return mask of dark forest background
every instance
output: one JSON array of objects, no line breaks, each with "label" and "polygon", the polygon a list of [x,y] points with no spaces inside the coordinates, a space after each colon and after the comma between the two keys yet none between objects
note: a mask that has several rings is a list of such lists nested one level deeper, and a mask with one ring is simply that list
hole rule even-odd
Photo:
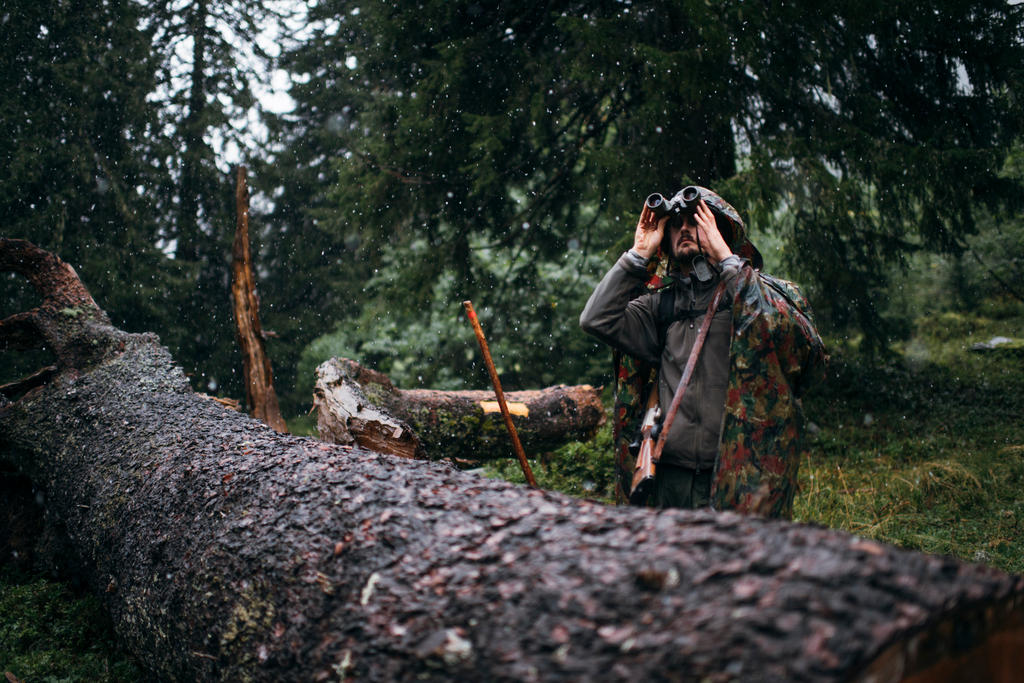
[{"label": "dark forest background", "polygon": [[[771,271],[803,283],[829,338],[857,353],[882,354],[924,313],[1018,303],[1022,290],[1024,6],[995,0],[947,0],[927,7],[915,2],[642,1],[570,2],[311,2],[305,6],[262,0],[9,0],[0,11],[3,47],[0,57],[0,234],[32,240],[70,262],[117,325],[131,331],[156,331],[202,392],[243,397],[229,296],[230,246],[235,223],[232,163],[248,165],[253,186],[253,246],[269,352],[286,417],[308,411],[315,364],[332,355],[345,355],[389,373],[401,387],[483,388],[487,382],[459,302],[474,299],[507,389],[608,380],[609,353],[578,330],[577,316],[594,283],[629,241],[643,197],[694,182],[716,188],[744,215]],[[259,98],[274,73],[286,82],[295,107],[284,113],[268,112]],[[2,282],[3,315],[25,309],[34,295],[10,276]],[[2,381],[36,367],[38,358],[7,361]]]},{"label": "dark forest background", "polygon": [[[474,300],[506,390],[609,381],[610,353],[578,330],[577,317],[595,282],[629,243],[644,196],[697,182],[719,190],[744,216],[770,270],[805,287],[833,355],[828,380],[806,399],[810,452],[802,464],[795,519],[1021,573],[1024,566],[1024,162],[1024,3],[1001,0],[877,1],[686,0],[345,2],[338,0],[3,0],[0,14],[0,236],[30,239],[72,263],[98,302],[123,330],[157,332],[200,392],[244,397],[229,294],[236,163],[248,166],[253,195],[250,228],[268,350],[283,411],[293,431],[307,431],[315,365],[333,355],[346,356],[388,373],[401,388],[486,388],[488,381],[460,302]],[[6,550],[0,562],[0,665],[22,680],[140,681],[142,668],[116,646],[108,619],[93,596],[18,568]],[[542,487],[607,500],[612,487],[610,428],[593,441],[531,456]],[[19,277],[0,273],[0,317],[32,307],[36,296]],[[0,354],[0,384],[32,371],[48,359],[46,353]],[[266,97],[272,82],[288,91],[290,107]],[[522,476],[510,462],[489,470],[511,480]],[[997,336],[1004,341],[985,353],[969,349]]]}]

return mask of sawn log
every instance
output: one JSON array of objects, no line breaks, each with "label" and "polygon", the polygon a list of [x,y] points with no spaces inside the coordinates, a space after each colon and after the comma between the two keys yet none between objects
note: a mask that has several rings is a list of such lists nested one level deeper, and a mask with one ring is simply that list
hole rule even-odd
[{"label": "sawn log", "polygon": [[[157,680],[303,681],[320,680],[656,680],[895,681],[933,666],[967,662],[974,680],[997,680],[1000,673],[1020,671],[1024,580],[985,567],[899,549],[819,527],[707,512],[610,507],[478,477],[441,463],[395,458],[361,448],[278,434],[260,422],[196,395],[155,336],[114,331],[69,269],[26,243],[0,239],[0,268],[26,273],[43,292],[44,304],[19,318],[18,335],[33,329],[57,352],[58,369],[37,387],[0,401],[0,452],[45,491],[48,524],[68,539],[80,573],[109,611],[121,640]],[[23,272],[36,265],[63,278]]]},{"label": "sawn log", "polygon": [[[314,396],[319,438],[333,443],[358,444],[376,451],[408,457],[435,459],[448,458],[461,463],[516,457],[493,392],[484,390],[450,391],[397,389],[386,375],[362,366],[353,360],[334,358],[318,366]],[[590,439],[605,419],[599,390],[587,385],[572,386],[558,385],[539,390],[507,392],[506,397],[514,424],[527,454],[533,456],[548,452],[567,442]]]}]

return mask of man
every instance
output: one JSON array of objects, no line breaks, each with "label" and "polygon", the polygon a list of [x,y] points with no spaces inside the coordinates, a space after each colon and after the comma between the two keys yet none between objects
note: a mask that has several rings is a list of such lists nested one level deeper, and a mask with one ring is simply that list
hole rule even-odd
[{"label": "man", "polygon": [[[759,273],[760,256],[746,238],[745,227],[736,210],[710,189],[689,187],[677,194],[668,204],[683,211],[658,218],[648,202],[640,216],[632,248],[622,255],[596,288],[579,320],[583,329],[629,357],[640,366],[633,374],[617,372],[617,379],[633,386],[618,386],[616,417],[625,416],[628,430],[636,431],[637,406],[644,402],[651,371],[656,371],[658,400],[663,412],[668,410],[712,299],[721,284],[722,294],[714,312],[691,379],[671,425],[656,470],[652,503],[659,507],[717,507],[770,516],[791,517],[801,450],[800,433],[802,418],[798,397],[809,375],[824,360],[824,348],[810,318],[808,305],[794,285]],[[696,196],[699,190],[699,200],[684,202],[684,192]],[[626,452],[623,443],[619,447],[620,470]],[[627,430],[618,440],[633,437]]]}]

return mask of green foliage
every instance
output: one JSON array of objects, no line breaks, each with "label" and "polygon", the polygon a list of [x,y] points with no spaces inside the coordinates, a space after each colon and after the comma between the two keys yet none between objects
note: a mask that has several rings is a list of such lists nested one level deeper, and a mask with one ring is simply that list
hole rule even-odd
[{"label": "green foliage", "polygon": [[269,79],[270,58],[261,46],[260,33],[278,31],[283,4],[269,0],[150,0],[145,3],[141,25],[159,62],[155,73],[157,87],[151,98],[165,132],[176,143],[157,161],[163,172],[151,189],[161,218],[161,240],[185,281],[169,293],[166,327],[175,333],[167,342],[176,360],[182,364],[197,390],[244,397],[241,356],[238,351],[230,296],[231,250],[236,219],[234,162],[249,163],[246,157],[262,153],[253,124],[260,112],[255,89]]},{"label": "green foliage", "polygon": [[[609,419],[590,442],[575,442],[567,444],[551,453],[544,454],[528,462],[539,487],[543,489],[560,491],[567,494],[611,504],[615,503],[615,474],[611,422]],[[487,466],[484,471],[490,476],[518,483],[525,484],[525,476],[517,459],[496,462]]]},{"label": "green foliage", "polygon": [[[928,336],[946,335],[950,338],[971,333],[981,317],[998,320],[1019,316],[1024,298],[1024,243],[1024,218],[1019,214],[998,218],[993,214],[981,210],[978,217],[976,234],[965,236],[966,252],[955,254],[934,254],[919,252],[906,258],[907,268],[888,279],[886,315],[893,320],[908,320],[918,318],[917,326],[926,325],[928,329],[920,330]],[[1019,160],[1023,147],[1019,143],[1012,148],[1001,176],[1021,180],[1024,176]],[[967,311],[970,315],[962,316],[954,311]]]},{"label": "green foliage", "polygon": [[[138,29],[141,8],[134,2],[118,0],[106,3],[8,2],[0,19],[6,47],[0,54],[0,89],[8,95],[0,99],[0,154],[6,171],[0,175],[0,212],[4,237],[27,239],[55,252],[77,269],[93,295],[116,324],[130,331],[169,330],[171,318],[164,309],[163,294],[184,284],[157,247],[160,232],[149,193],[160,180],[155,164],[166,142],[159,132],[157,117],[146,99],[155,86],[155,66],[146,35]],[[37,300],[21,279],[6,273],[0,281],[1,315],[28,309]],[[12,359],[4,370],[27,371],[36,369],[23,359]]]},{"label": "green foliage", "polygon": [[[483,313],[511,384],[601,379],[602,351],[578,335],[575,317],[594,280],[628,240],[641,196],[695,181],[716,186],[748,217],[756,241],[773,246],[770,261],[808,286],[820,319],[838,331],[864,331],[861,347],[871,350],[911,331],[902,321],[917,302],[893,309],[882,302],[899,297],[901,268],[936,258],[934,287],[966,306],[989,306],[988,316],[1012,315],[1015,295],[992,296],[1020,281],[1022,151],[1019,89],[1022,7],[995,0],[948,0],[924,12],[909,0],[866,7],[832,2],[813,8],[734,1],[493,3],[432,0],[415,5],[318,0],[300,39],[290,35],[277,65],[292,75],[295,112],[267,119],[274,155],[255,165],[254,237],[265,328],[278,334],[268,345],[287,412],[298,413],[307,403],[310,377],[296,372],[304,348],[328,334],[417,381],[461,385],[466,356],[458,303],[472,298]],[[242,394],[227,283],[234,186],[223,155],[228,148],[253,149],[242,116],[257,112],[251,87],[269,58],[254,36],[278,21],[282,6],[260,0],[82,4],[15,0],[0,18],[8,48],[0,58],[0,83],[11,96],[0,102],[0,151],[9,173],[0,178],[5,235],[29,238],[71,262],[116,324],[131,331],[156,330],[200,389]],[[3,278],[0,295],[16,311],[32,298]]]},{"label": "green foliage", "polygon": [[[253,68],[265,56],[257,46],[247,60],[240,59],[234,43],[255,44],[251,37],[269,25],[272,11],[262,0],[138,3],[122,0],[94,4],[14,1],[6,4],[0,21],[6,44],[0,59],[0,86],[11,95],[0,100],[0,150],[7,172],[0,177],[0,211],[4,215],[3,236],[28,239],[54,252],[74,266],[97,301],[122,330],[157,332],[200,389],[242,393],[229,293],[230,245],[234,221],[234,182],[213,142],[238,145],[246,134],[233,129],[253,104]],[[34,297],[6,274],[0,282],[4,315],[29,308]],[[6,380],[34,370],[46,356],[16,357],[2,369]],[[191,63],[183,64],[184,44],[191,45]]]},{"label": "green foliage", "polygon": [[3,208],[5,234],[19,233],[52,247],[71,251],[69,260],[82,251],[119,240],[143,247],[151,234],[146,232],[145,205],[136,187],[151,180],[139,157],[142,149],[156,141],[142,136],[155,121],[144,99],[154,86],[154,65],[147,51],[148,43],[136,27],[140,17],[138,5],[124,1],[86,6],[55,2],[16,2],[6,4],[2,22],[6,45],[0,57],[0,84],[8,95],[0,101],[0,148],[6,171],[0,178],[0,204]]},{"label": "green foliage", "polygon": [[22,681],[52,683],[91,681],[110,683],[142,680],[142,674],[135,662],[117,649],[110,620],[94,597],[74,594],[68,585],[42,578],[25,576],[0,567],[0,659],[0,672],[10,672]]},{"label": "green foliage", "polygon": [[[599,271],[597,258],[586,259],[579,254],[563,254],[560,261],[530,262],[504,248],[491,248],[477,236],[470,240],[472,266],[481,279],[492,280],[494,289],[474,303],[505,390],[534,388],[591,377],[601,384],[607,371],[608,351],[581,332],[576,320],[594,282],[581,276],[581,270]],[[333,356],[349,357],[386,373],[399,387],[447,389],[488,388],[489,382],[472,329],[465,317],[461,285],[454,273],[442,273],[428,286],[405,266],[410,252],[386,254],[376,274],[366,283],[365,290],[396,304],[385,309],[368,307],[358,319],[341,322],[332,333],[319,337],[306,348],[299,363],[299,375],[311,390],[315,366]],[[413,257],[425,257],[431,248],[425,238],[410,246]],[[408,311],[401,304],[406,298],[424,297],[420,310]],[[529,301],[521,300],[521,291],[532,291]]]},{"label": "green foliage", "polygon": [[[337,346],[369,352],[400,368],[420,361],[393,341],[371,350],[379,337],[401,330],[425,342],[429,363],[449,366],[415,373],[451,381],[465,358],[430,341],[433,332],[450,337],[458,300],[489,302],[504,321],[546,316],[545,265],[562,266],[567,252],[582,277],[569,285],[586,291],[603,269],[587,259],[612,246],[627,246],[637,208],[646,192],[672,191],[690,180],[716,186],[751,220],[754,238],[779,245],[772,259],[809,288],[821,321],[837,331],[861,329],[863,350],[882,350],[890,337],[907,331],[883,306],[889,287],[915,253],[960,256],[985,220],[1002,222],[1020,206],[1021,179],[1003,162],[1024,121],[1014,91],[1022,61],[1021,8],[992,0],[957,0],[921,12],[917,3],[897,2],[869,8],[834,2],[817,8],[732,2],[479,3],[431,1],[414,6],[323,0],[313,7],[310,38],[286,53],[281,64],[301,77],[292,90],[298,109],[278,126],[288,163],[304,163],[274,184],[276,215],[304,225],[325,258],[317,264],[314,302],[329,302],[343,332]],[[562,290],[554,327],[574,328],[577,309],[563,305],[577,293]],[[331,320],[308,317],[302,335],[324,334]],[[562,366],[550,374],[566,382],[581,368]],[[379,328],[369,324],[381,316],[398,321]]]}]

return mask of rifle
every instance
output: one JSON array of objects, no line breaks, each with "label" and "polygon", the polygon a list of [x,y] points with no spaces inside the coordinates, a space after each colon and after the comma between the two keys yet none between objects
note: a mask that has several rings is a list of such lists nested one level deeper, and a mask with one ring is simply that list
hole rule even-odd
[{"label": "rifle", "polygon": [[650,387],[646,411],[640,429],[640,440],[630,445],[629,448],[635,458],[634,472],[629,494],[630,503],[634,505],[645,505],[653,490],[656,462],[654,458],[655,446],[662,426],[660,421],[661,411],[658,401],[658,386],[656,380]]}]

